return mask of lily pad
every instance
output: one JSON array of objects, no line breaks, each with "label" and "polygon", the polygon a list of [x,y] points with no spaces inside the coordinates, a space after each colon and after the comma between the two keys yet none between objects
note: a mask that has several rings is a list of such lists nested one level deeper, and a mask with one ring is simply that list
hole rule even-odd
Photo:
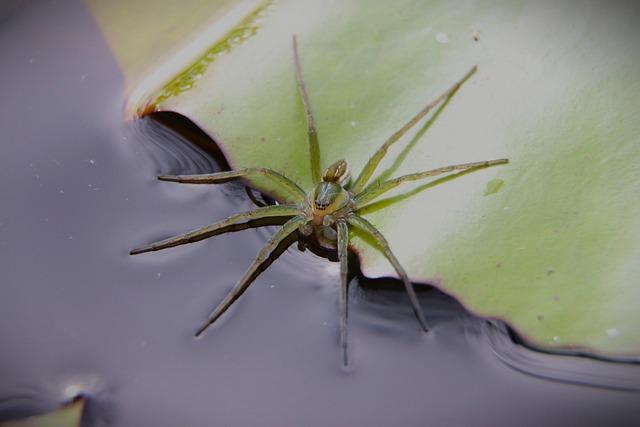
[{"label": "lily pad", "polygon": [[[401,188],[367,209],[367,218],[379,227],[414,281],[434,284],[459,298],[472,312],[505,320],[535,346],[578,350],[613,356],[634,357],[640,353],[640,330],[634,325],[640,316],[640,196],[640,56],[637,52],[639,6],[630,2],[617,8],[594,1],[577,6],[569,0],[543,4],[531,1],[487,2],[474,0],[455,2],[290,1],[225,3],[226,12],[199,17],[203,26],[184,24],[186,37],[178,39],[161,65],[144,55],[134,58],[126,40],[152,24],[128,27],[105,9],[125,7],[122,2],[99,7],[89,1],[124,69],[146,79],[132,78],[128,112],[130,119],[152,111],[176,111],[190,118],[217,141],[233,168],[261,166],[281,171],[307,189],[311,189],[305,121],[294,78],[291,37],[298,34],[304,73],[316,117],[323,166],[344,157],[357,173],[382,141],[476,64],[479,69],[450,102],[396,144],[379,170],[385,178],[451,164],[507,157],[511,164],[475,172],[436,186],[418,183]],[[392,268],[370,244],[355,236],[353,243],[361,258],[363,272],[370,276],[395,276]],[[123,32],[118,38],[110,37],[116,27]],[[202,32],[220,36],[203,39]],[[151,52],[153,42],[139,51]]]}]

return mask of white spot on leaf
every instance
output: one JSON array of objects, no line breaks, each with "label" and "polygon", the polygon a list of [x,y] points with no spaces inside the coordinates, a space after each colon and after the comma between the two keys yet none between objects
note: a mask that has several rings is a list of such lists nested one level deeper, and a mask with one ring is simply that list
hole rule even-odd
[{"label": "white spot on leaf", "polygon": [[616,328],[611,328],[606,330],[606,334],[610,337],[616,337],[620,335],[620,333],[618,329]]},{"label": "white spot on leaf", "polygon": [[449,41],[448,35],[446,33],[442,32],[438,32],[436,35],[436,41],[438,41],[440,43],[448,43]]}]

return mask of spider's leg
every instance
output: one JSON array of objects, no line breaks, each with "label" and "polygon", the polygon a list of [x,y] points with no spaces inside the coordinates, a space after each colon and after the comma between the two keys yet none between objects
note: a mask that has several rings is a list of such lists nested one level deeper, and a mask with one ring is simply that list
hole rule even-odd
[{"label": "spider's leg", "polygon": [[164,175],[158,176],[158,180],[182,183],[197,184],[212,184],[223,183],[234,179],[243,178],[254,176],[262,176],[268,178],[282,189],[286,191],[288,195],[286,202],[301,203],[306,197],[306,193],[293,181],[281,174],[271,169],[265,168],[247,168],[238,170],[206,174],[182,175]]},{"label": "spider's leg", "polygon": [[303,78],[298,50],[297,39],[294,34],[293,41],[294,63],[297,83],[305,112],[308,130],[308,139],[310,154],[311,173],[314,185],[320,182],[321,176],[320,155],[320,151],[316,126],[307,91],[305,82]]},{"label": "spider's leg", "polygon": [[458,81],[450,88],[433,101],[427,105],[421,110],[409,121],[397,131],[390,136],[368,161],[360,174],[352,186],[351,191],[357,194],[363,190],[379,164],[386,154],[389,148],[396,142],[411,128],[425,116],[430,111],[441,102],[453,96],[464,82],[470,78],[475,72],[477,68],[474,66]]},{"label": "spider's leg", "polygon": [[355,197],[356,209],[362,208],[365,204],[403,183],[414,181],[455,171],[465,171],[474,172],[489,167],[508,163],[508,159],[497,159],[493,160],[483,161],[461,164],[451,165],[423,172],[409,174],[380,183],[374,183]]},{"label": "spider's leg", "polygon": [[353,214],[347,218],[348,222],[371,236],[380,247],[383,253],[393,266],[403,282],[411,302],[413,310],[421,326],[425,332],[428,331],[427,325],[420,307],[418,299],[411,283],[404,269],[392,252],[384,236],[367,220],[355,214]]},{"label": "spider's leg", "polygon": [[340,342],[342,350],[344,367],[348,365],[347,340],[348,300],[348,280],[347,276],[348,270],[348,245],[349,241],[348,226],[344,220],[340,220],[336,222],[338,234],[338,252],[340,263],[341,284],[339,301],[340,311]]},{"label": "spider's leg", "polygon": [[293,216],[299,214],[300,210],[297,206],[289,205],[276,205],[258,208],[252,211],[233,215],[219,222],[173,237],[156,242],[130,251],[130,255],[134,255],[146,252],[155,251],[184,244],[195,242],[208,238],[213,233],[223,228],[237,223],[244,220],[252,220],[261,218],[272,217]]},{"label": "spider's leg", "polygon": [[269,240],[261,250],[243,276],[229,293],[210,315],[208,318],[198,329],[195,334],[197,337],[201,334],[227,310],[246,290],[255,278],[254,275],[259,268],[267,259],[273,250],[302,224],[307,220],[304,216],[298,215],[286,222],[278,232],[273,236]]}]

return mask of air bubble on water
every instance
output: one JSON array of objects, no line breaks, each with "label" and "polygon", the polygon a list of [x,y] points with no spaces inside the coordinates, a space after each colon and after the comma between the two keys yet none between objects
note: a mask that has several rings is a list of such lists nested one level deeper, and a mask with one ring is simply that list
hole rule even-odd
[{"label": "air bubble on water", "polygon": [[63,392],[64,396],[67,400],[70,400],[81,394],[81,388],[79,384],[70,384],[65,387]]},{"label": "air bubble on water", "polygon": [[340,272],[340,267],[339,263],[329,262],[330,263],[325,263],[324,269],[326,273],[332,276],[338,275]]},{"label": "air bubble on water", "polygon": [[101,381],[99,377],[90,374],[88,375],[74,375],[70,378],[66,378],[60,383],[56,387],[62,395],[62,400],[68,401],[83,395],[96,395],[103,391],[105,387],[103,381]]}]

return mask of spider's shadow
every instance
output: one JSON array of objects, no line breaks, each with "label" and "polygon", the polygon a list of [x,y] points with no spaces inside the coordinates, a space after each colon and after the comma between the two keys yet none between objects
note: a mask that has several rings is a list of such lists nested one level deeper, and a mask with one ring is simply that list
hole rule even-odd
[{"label": "spider's shadow", "polygon": [[481,169],[487,168],[489,166],[479,166],[467,169],[460,172],[449,174],[416,187],[408,191],[393,196],[378,200],[367,205],[360,209],[358,213],[365,214],[372,213],[392,205],[400,202],[428,189],[444,183],[464,176],[475,172]]},{"label": "spider's shadow", "polygon": [[391,178],[393,174],[397,171],[415,145],[434,124],[457,92],[457,91],[450,94],[436,109],[431,116],[413,136],[407,145],[403,148],[390,166],[385,170],[380,173],[378,180],[383,182]]}]

